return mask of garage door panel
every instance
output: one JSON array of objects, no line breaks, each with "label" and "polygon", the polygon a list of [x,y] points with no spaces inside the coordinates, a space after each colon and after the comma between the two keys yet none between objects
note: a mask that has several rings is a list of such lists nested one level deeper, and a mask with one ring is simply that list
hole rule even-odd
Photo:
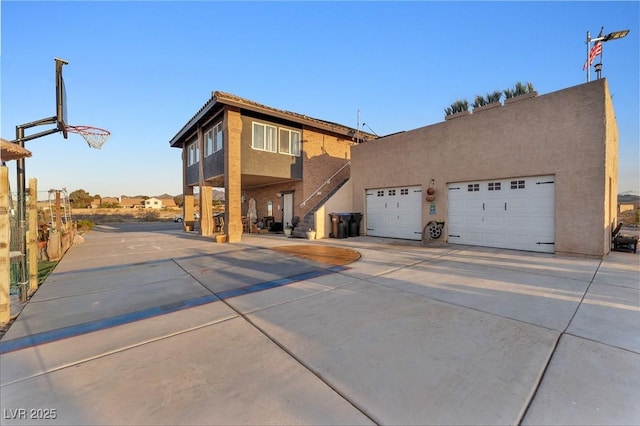
[{"label": "garage door panel", "polygon": [[[555,232],[554,225],[555,193],[554,176],[539,176],[541,177],[497,179],[499,180],[458,183],[448,184],[448,242],[461,243],[546,252],[554,252],[553,244]],[[461,190],[451,191],[458,186]]]},{"label": "garage door panel", "polygon": [[385,188],[371,189],[367,190],[366,222],[367,235],[385,237],[420,240],[422,236],[422,192],[421,187],[407,187]]}]

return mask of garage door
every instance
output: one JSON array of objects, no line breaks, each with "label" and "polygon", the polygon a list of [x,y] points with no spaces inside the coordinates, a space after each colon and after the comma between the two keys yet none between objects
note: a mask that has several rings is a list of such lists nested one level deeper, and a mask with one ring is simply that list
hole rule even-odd
[{"label": "garage door", "polygon": [[554,253],[554,194],[555,180],[554,176],[542,176],[471,182],[464,182],[448,184],[448,242],[455,243]]},{"label": "garage door", "polygon": [[370,189],[366,190],[366,224],[367,235],[374,236],[418,240],[422,240],[422,190],[420,186],[406,187],[386,188]]}]

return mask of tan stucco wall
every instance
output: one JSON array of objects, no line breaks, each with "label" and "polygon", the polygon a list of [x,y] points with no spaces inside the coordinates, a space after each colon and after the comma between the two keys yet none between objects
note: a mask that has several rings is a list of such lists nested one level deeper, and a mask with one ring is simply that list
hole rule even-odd
[{"label": "tan stucco wall", "polygon": [[[617,132],[607,82],[603,79],[544,95],[521,100],[466,116],[390,136],[355,146],[352,150],[353,207],[355,211],[365,211],[365,189],[370,188],[421,185],[425,190],[431,178],[435,180],[437,216],[428,216],[428,203],[423,203],[423,226],[430,220],[447,220],[447,183],[462,181],[498,179],[524,176],[555,175],[555,251],[601,256],[609,251],[609,242],[603,240],[609,230],[610,222],[609,192],[617,193]],[[613,181],[609,190],[609,177]]]},{"label": "tan stucco wall", "polygon": [[316,239],[328,238],[332,227],[332,223],[329,214],[331,213],[350,212],[354,212],[353,205],[353,184],[351,180],[343,185],[321,208],[317,210],[315,214],[316,232]]}]

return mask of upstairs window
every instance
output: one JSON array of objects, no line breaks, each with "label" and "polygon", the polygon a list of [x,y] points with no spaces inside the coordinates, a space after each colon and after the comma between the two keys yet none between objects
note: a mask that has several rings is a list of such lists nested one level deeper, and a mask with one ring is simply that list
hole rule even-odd
[{"label": "upstairs window", "polygon": [[219,122],[207,131],[205,133],[204,138],[205,142],[204,146],[205,152],[205,157],[206,157],[216,152],[221,150],[223,146],[222,122]]},{"label": "upstairs window", "polygon": [[188,145],[187,150],[187,156],[188,154],[187,162],[188,166],[194,165],[195,164],[199,162],[199,146],[197,140]]},{"label": "upstairs window", "polygon": [[280,128],[279,133],[279,152],[285,154],[296,156],[300,156],[300,132],[288,129]]},{"label": "upstairs window", "polygon": [[254,122],[252,129],[252,149],[261,150],[271,152],[277,152],[277,131],[276,127],[270,125]]}]

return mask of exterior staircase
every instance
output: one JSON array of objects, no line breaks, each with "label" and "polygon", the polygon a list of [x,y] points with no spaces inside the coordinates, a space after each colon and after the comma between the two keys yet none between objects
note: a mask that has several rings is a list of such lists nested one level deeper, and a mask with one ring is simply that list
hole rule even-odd
[{"label": "exterior staircase", "polygon": [[297,222],[292,232],[292,237],[303,238],[307,238],[306,233],[309,229],[315,230],[315,221],[314,214],[319,209],[349,180],[349,177],[345,177],[319,200],[304,216],[304,217]]}]

